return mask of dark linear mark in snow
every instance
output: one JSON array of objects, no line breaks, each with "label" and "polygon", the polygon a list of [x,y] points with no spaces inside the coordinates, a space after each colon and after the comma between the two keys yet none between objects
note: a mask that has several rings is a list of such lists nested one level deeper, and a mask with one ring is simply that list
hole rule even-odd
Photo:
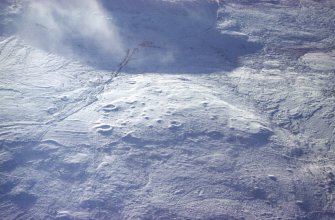
[{"label": "dark linear mark in snow", "polygon": [[[268,51],[243,59],[248,65],[226,72],[197,75],[184,65],[196,58],[200,67],[205,58],[205,67],[211,67],[211,53],[201,54],[201,49],[188,48],[191,38],[184,33],[196,33],[196,46],[205,41],[204,48],[209,50],[218,49],[206,43],[231,38],[215,34],[215,29],[206,30],[207,25],[194,24],[195,31],[166,36],[171,30],[164,27],[159,30],[168,29],[161,37],[171,43],[166,45],[150,33],[141,33],[139,41],[127,47],[132,48],[117,58],[123,59],[116,64],[109,61],[109,57],[99,57],[100,52],[83,51],[90,54],[95,60],[104,59],[108,62],[106,67],[113,67],[108,76],[99,74],[105,61],[89,67],[99,67],[90,72],[83,66],[30,49],[26,45],[11,43],[3,49],[2,87],[21,90],[23,95],[2,91],[6,95],[0,108],[4,110],[1,129],[0,161],[0,201],[0,216],[5,219],[148,219],[278,219],[334,219],[334,195],[335,186],[334,163],[334,95],[321,89],[333,88],[333,72],[312,71],[307,68],[298,70],[280,53]],[[306,15],[320,19],[328,27],[328,21],[323,9],[325,1],[300,1],[309,4],[304,11],[283,5],[281,1],[258,1],[254,5],[243,0],[226,0],[223,17],[218,23],[236,33],[231,39],[241,43],[246,42],[247,34],[271,41],[277,36],[283,48],[287,48],[286,41],[293,45],[298,35],[302,36],[302,41],[322,45],[328,42],[313,42],[324,32],[321,24],[315,28],[315,38],[286,31],[291,27],[313,31],[313,27],[296,23]],[[156,65],[153,58],[137,71],[145,74],[131,74],[116,78],[122,73],[132,72],[138,65],[132,65],[147,54],[154,56],[169,50],[171,45],[194,52],[179,51],[174,68],[178,75],[159,74],[169,69],[169,65]],[[181,12],[177,7],[172,10],[165,7],[168,13],[150,9],[134,16],[134,23],[128,26],[136,28],[136,22],[148,24],[146,20],[135,19],[142,16],[148,19],[151,26],[160,28],[162,20],[170,19],[178,26],[184,19],[175,20],[170,12]],[[111,0],[111,6],[131,2],[135,5],[134,11],[139,12],[137,7],[155,1],[160,7],[163,1],[138,0]],[[151,71],[160,66],[159,72],[145,73],[146,64]],[[44,73],[56,81],[49,84],[46,77],[38,77]],[[35,133],[43,135],[49,132],[43,139],[35,139]],[[216,52],[223,56],[230,52],[223,49]],[[132,20],[126,19],[122,22],[127,26]],[[160,12],[164,14],[163,19],[156,19]],[[193,75],[182,75],[187,69]],[[121,19],[130,15],[121,14],[117,16]],[[207,1],[186,1],[201,4]],[[316,63],[314,56],[306,57]],[[197,72],[204,70],[195,65]],[[313,10],[315,3],[320,10]],[[12,76],[18,77],[11,84]]]},{"label": "dark linear mark in snow", "polygon": [[[112,77],[111,75],[110,79],[105,82],[105,85],[109,84],[114,78],[118,76],[122,69],[126,67],[127,65],[131,60],[134,55],[138,52],[138,48],[133,48],[135,49],[128,49],[125,56],[118,66],[118,67],[116,71],[112,72]],[[100,94],[103,90],[100,92],[99,92]]]},{"label": "dark linear mark in snow", "polygon": [[13,92],[22,94],[22,92],[18,90],[14,89],[4,88],[0,88],[0,92],[3,91]]},{"label": "dark linear mark in snow", "polygon": [[[97,96],[103,92],[106,86],[110,84],[119,74],[122,70],[131,60],[134,55],[138,50],[139,49],[135,48],[133,49],[129,49],[124,57],[118,66],[116,70],[111,73],[110,78],[102,83],[103,84],[98,85],[91,90],[88,95],[84,94],[82,95],[85,96],[80,98],[81,103],[75,105],[72,111],[68,112],[67,113],[63,115],[62,111],[59,112],[60,116],[57,117],[45,123],[48,126],[44,130],[39,136],[38,140],[41,141],[43,138],[48,132],[49,128],[55,124],[60,122],[77,113],[87,107],[91,105],[97,101]],[[66,106],[62,108],[64,109]],[[72,103],[67,104],[68,105]],[[77,102],[72,102],[75,103]]]}]

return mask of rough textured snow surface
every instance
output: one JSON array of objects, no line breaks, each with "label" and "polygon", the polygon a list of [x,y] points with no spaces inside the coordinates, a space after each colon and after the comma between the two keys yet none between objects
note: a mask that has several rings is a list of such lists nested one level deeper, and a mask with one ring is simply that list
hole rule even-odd
[{"label": "rough textured snow surface", "polygon": [[176,0],[99,0],[48,1],[38,0],[0,1],[0,219],[53,219],[64,220],[77,219],[280,219],[329,220],[335,218],[335,25],[335,3],[330,0],[315,1],[309,0],[228,0],[224,1]]}]

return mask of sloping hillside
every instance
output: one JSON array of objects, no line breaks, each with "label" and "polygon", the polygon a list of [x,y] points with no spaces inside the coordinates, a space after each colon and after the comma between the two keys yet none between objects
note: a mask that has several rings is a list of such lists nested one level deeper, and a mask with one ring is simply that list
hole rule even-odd
[{"label": "sloping hillside", "polygon": [[333,219],[335,215],[335,203],[333,197],[335,186],[335,123],[334,119],[335,107],[334,3],[330,1],[291,1],[287,0],[261,1],[140,0],[84,1],[12,1],[8,0],[0,2],[0,219],[261,219]]}]

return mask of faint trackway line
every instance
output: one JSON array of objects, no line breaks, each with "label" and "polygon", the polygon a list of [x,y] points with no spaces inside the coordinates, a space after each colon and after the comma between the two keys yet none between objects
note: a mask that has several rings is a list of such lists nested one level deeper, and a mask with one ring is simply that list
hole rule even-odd
[{"label": "faint trackway line", "polygon": [[[41,141],[49,129],[48,128],[55,123],[61,122],[71,116],[77,113],[83,109],[91,105],[97,101],[98,100],[97,96],[103,92],[108,84],[109,84],[119,75],[123,68],[125,68],[127,65],[131,60],[138,50],[138,48],[134,48],[132,49],[128,49],[125,56],[124,57],[117,67],[115,71],[112,72],[110,78],[99,85],[95,87],[91,90],[87,92],[90,95],[85,96],[85,94],[81,95],[83,96],[81,100],[85,103],[82,106],[80,102],[77,106],[74,106],[73,110],[67,114],[60,114],[52,120],[48,121],[44,124],[48,126],[44,131],[43,131],[39,138],[40,142]],[[62,110],[63,110],[69,105],[65,105]],[[67,103],[69,104],[73,104],[76,102],[70,102],[72,103]]]},{"label": "faint trackway line", "polygon": [[[137,50],[137,48],[129,50],[128,49],[126,55],[122,61],[118,66],[117,70],[112,72],[111,77],[102,84],[98,86],[97,86],[95,90],[91,91],[93,98],[91,97],[92,100],[89,100],[85,105],[78,108],[68,114],[63,116],[64,117],[59,117],[55,119],[48,122],[47,123],[47,124],[51,124],[54,122],[60,122],[64,120],[74,114],[80,111],[84,108],[87,107],[97,101],[97,97],[96,96],[102,93],[107,85],[113,81],[119,74],[123,68],[127,65]],[[90,97],[87,98],[90,99]]]}]

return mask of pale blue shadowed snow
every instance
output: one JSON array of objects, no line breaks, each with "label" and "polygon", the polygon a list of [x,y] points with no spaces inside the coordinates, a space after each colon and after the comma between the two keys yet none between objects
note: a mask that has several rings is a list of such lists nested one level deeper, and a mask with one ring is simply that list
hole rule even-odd
[{"label": "pale blue shadowed snow", "polygon": [[21,11],[14,20],[9,28],[13,28],[23,40],[30,44],[47,52],[56,53],[64,57],[77,59],[83,61],[89,62],[93,59],[96,60],[102,57],[110,62],[110,66],[115,66],[118,61],[118,57],[122,57],[125,53],[125,49],[117,26],[113,22],[107,12],[101,6],[98,1],[93,1],[85,0],[83,1],[76,0],[72,1],[25,1],[21,7]]},{"label": "pale blue shadowed snow", "polygon": [[233,33],[222,33],[216,28],[217,20],[218,2],[214,1],[129,1],[125,0],[103,1],[38,1],[28,1],[12,12],[14,21],[7,23],[7,28],[17,33],[24,41],[48,52],[59,54],[66,57],[76,59],[98,69],[115,70],[115,67],[130,50],[136,52],[132,57],[130,62],[125,71],[139,73],[149,72],[172,73],[197,73],[212,72],[220,70],[230,70],[240,65],[240,58],[258,52],[262,47],[260,43],[249,41],[247,36],[242,37]]},{"label": "pale blue shadowed snow", "polygon": [[227,0],[223,2],[188,0],[36,1],[0,1],[0,145],[0,219],[181,219],[317,219],[328,220],[334,218],[335,202],[333,195],[335,188],[335,129],[334,110],[335,102],[333,32],[328,20],[335,16],[327,7],[330,1],[300,1],[303,7],[291,1],[252,1]]}]

